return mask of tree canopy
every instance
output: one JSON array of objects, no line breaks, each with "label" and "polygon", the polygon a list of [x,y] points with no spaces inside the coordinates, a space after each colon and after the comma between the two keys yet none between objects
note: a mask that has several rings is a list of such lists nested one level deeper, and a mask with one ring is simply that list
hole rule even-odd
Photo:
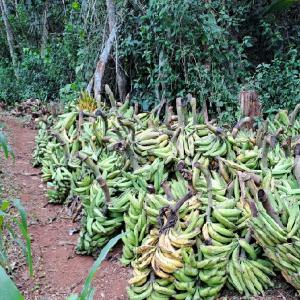
[{"label": "tree canopy", "polygon": [[[218,116],[222,121],[231,122],[238,117],[236,108],[238,94],[243,89],[257,89],[266,113],[281,107],[292,108],[299,100],[299,82],[300,60],[299,56],[300,6],[299,1],[239,0],[222,1],[218,0],[207,1],[191,0],[176,1],[168,0],[90,0],[73,1],[47,0],[0,0],[1,15],[0,40],[0,100],[10,103],[31,97],[36,97],[48,101],[53,100],[70,101],[76,98],[80,92],[88,87],[94,96],[102,96],[104,83],[109,84],[114,93],[122,100],[129,92],[132,102],[138,102],[146,111],[163,102],[172,102],[178,96],[185,97],[189,92],[202,104],[206,101],[210,111]],[[109,46],[106,61],[102,50]],[[111,45],[107,44],[111,35]],[[115,30],[115,37],[110,34]]]}]

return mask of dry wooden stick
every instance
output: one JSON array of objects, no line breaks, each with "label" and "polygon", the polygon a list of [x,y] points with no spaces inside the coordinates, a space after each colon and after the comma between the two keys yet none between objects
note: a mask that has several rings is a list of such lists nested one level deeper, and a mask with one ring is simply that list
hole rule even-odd
[{"label": "dry wooden stick", "polygon": [[124,127],[128,128],[130,130],[131,134],[131,142],[134,142],[135,138],[135,127],[133,123],[127,119],[122,118],[121,116],[118,116],[118,120],[120,124]]},{"label": "dry wooden stick", "polygon": [[258,215],[258,210],[254,201],[252,200],[254,199],[249,199],[248,201],[251,212],[251,214],[253,217],[257,217]]},{"label": "dry wooden stick", "polygon": [[246,200],[246,190],[245,186],[244,173],[239,171],[237,171],[238,177],[241,193],[241,197],[243,205],[245,204]]},{"label": "dry wooden stick", "polygon": [[211,123],[206,123],[207,128],[214,133],[218,135],[220,135],[224,133],[224,130],[222,128],[213,126]]},{"label": "dry wooden stick", "polygon": [[246,184],[255,200],[259,200],[257,198],[258,191],[258,188],[257,187],[252,179],[250,179],[246,181]]},{"label": "dry wooden stick", "polygon": [[262,151],[261,162],[262,170],[265,171],[268,167],[268,154],[270,147],[272,148],[275,146],[276,142],[276,136],[272,135],[269,135],[264,138]]},{"label": "dry wooden stick", "polygon": [[68,161],[70,157],[70,153],[68,145],[69,145],[68,141],[61,135],[57,132],[53,130],[50,131],[50,132],[52,136],[54,136],[59,142],[63,148],[64,149],[65,157],[66,161]]},{"label": "dry wooden stick", "polygon": [[207,102],[205,99],[203,104],[202,111],[202,115],[203,113],[205,123],[208,123],[209,121],[208,111],[207,106]]},{"label": "dry wooden stick", "polygon": [[265,135],[268,130],[269,121],[267,120],[266,120],[263,125],[263,126],[258,129],[256,135],[256,145],[259,147],[263,146],[262,145],[263,139]]},{"label": "dry wooden stick", "polygon": [[288,137],[287,140],[282,143],[282,147],[285,153],[286,158],[287,157],[290,157],[291,155],[291,137]]},{"label": "dry wooden stick", "polygon": [[178,123],[179,127],[184,127],[184,117],[182,107],[182,103],[181,98],[177,98],[176,101],[176,107],[178,119]]},{"label": "dry wooden stick", "polygon": [[295,176],[299,186],[300,184],[300,144],[297,144],[295,147],[295,155],[294,166],[293,170],[294,176]]},{"label": "dry wooden stick", "polygon": [[116,101],[114,95],[109,86],[109,85],[106,84],[105,87],[105,91],[109,98],[111,106],[112,109],[116,109]]}]

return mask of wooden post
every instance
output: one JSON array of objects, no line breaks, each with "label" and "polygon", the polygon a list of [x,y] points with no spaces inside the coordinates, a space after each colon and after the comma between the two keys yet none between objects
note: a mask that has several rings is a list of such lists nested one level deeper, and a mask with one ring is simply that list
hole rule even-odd
[{"label": "wooden post", "polygon": [[[254,118],[260,116],[261,116],[261,104],[258,99],[258,94],[254,91],[242,91],[240,94],[240,104],[242,119],[241,118],[242,123],[240,124],[235,125],[239,127],[237,129],[242,126],[249,128],[252,128],[254,123]],[[243,122],[246,121],[247,119],[247,122]]]},{"label": "wooden post", "polygon": [[240,104],[241,112],[243,117],[252,117],[250,118],[256,117],[261,115],[261,105],[258,98],[258,94],[254,91],[242,91],[240,94]]}]

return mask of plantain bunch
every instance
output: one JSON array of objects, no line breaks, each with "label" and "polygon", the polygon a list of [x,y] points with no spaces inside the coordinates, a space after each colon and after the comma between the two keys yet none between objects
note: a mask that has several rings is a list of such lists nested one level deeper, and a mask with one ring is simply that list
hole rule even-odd
[{"label": "plantain bunch", "polygon": [[[73,105],[67,113],[58,116],[49,130],[45,124],[41,124],[36,143],[33,162],[42,164],[42,176],[49,186],[49,202],[62,202],[69,196],[80,199],[82,208],[81,232],[76,251],[86,254],[94,254],[113,236],[124,228],[122,264],[133,266],[133,273],[128,290],[129,299],[216,299],[225,285],[235,289],[245,297],[264,295],[266,289],[272,286],[273,266],[280,270],[287,281],[300,290],[300,236],[300,210],[299,205],[300,185],[300,150],[298,139],[300,124],[296,118],[300,105],[290,114],[282,109],[275,117],[253,127],[253,120],[245,117],[231,130],[218,127],[214,121],[206,122],[197,114],[195,98],[188,97],[187,104],[176,99],[176,115],[169,106],[163,121],[159,118],[161,111],[139,113],[130,105],[128,99],[123,103],[117,102],[108,86],[104,86],[111,106],[106,103],[97,103],[88,95],[82,95],[77,107]],[[251,128],[241,128],[248,122]]]},{"label": "plantain bunch", "polygon": [[97,181],[95,181],[91,184],[89,197],[83,202],[84,211],[84,215],[81,222],[82,224],[79,240],[76,249],[78,253],[85,254],[91,254],[96,252],[117,232],[118,232],[124,221],[124,212],[128,210],[130,198],[130,191],[126,191],[117,197],[110,198],[111,202],[108,201],[103,190]]},{"label": "plantain bunch", "polygon": [[299,120],[296,120],[293,115],[298,112],[299,106],[298,104],[295,108],[294,112],[293,112],[289,115],[287,110],[279,110],[274,119],[272,120],[268,119],[268,131],[273,134],[277,134],[280,142],[284,143],[287,139],[295,137],[300,134],[300,124]]},{"label": "plantain bunch", "polygon": [[256,297],[260,295],[264,296],[266,290],[274,285],[270,277],[275,275],[273,268],[273,264],[268,261],[269,260],[259,258],[258,254],[260,250],[256,245],[249,242],[247,238],[240,238],[236,244],[229,261],[227,265],[228,280],[228,284],[235,289],[242,295],[246,296],[248,299],[251,295]]},{"label": "plantain bunch", "polygon": [[66,160],[65,153],[60,144],[54,141],[50,141],[47,145],[42,163],[42,179],[47,182],[48,190],[47,192],[49,201],[51,203],[62,203],[68,195],[70,189],[70,185],[72,176],[67,166],[67,162]]},{"label": "plantain bunch", "polygon": [[50,140],[47,129],[47,125],[44,121],[40,121],[38,125],[39,129],[35,139],[35,143],[36,145],[34,151],[32,155],[32,163],[34,167],[36,167],[41,166],[43,161],[47,146],[47,145]]},{"label": "plantain bunch", "polygon": [[122,264],[127,265],[131,263],[135,257],[135,250],[140,244],[148,232],[148,225],[145,211],[143,208],[145,192],[139,192],[139,195],[134,195],[133,193],[129,195],[129,207],[127,213],[124,214],[124,218],[126,235],[122,237],[123,244],[123,252],[122,257],[120,260]]},{"label": "plantain bunch", "polygon": [[285,279],[299,291],[300,289],[299,273],[300,269],[299,250],[300,243],[299,234],[300,224],[299,207],[299,203],[294,201],[287,201],[291,203],[286,204],[286,210],[288,211],[279,218],[275,211],[266,210],[261,203],[256,203],[254,215],[250,220],[249,224],[253,231],[254,237],[263,249],[265,254],[280,271]]},{"label": "plantain bunch", "polygon": [[97,104],[94,98],[90,96],[91,95],[87,92],[81,92],[80,97],[79,97],[77,106],[79,110],[85,110],[91,112],[97,109]]}]

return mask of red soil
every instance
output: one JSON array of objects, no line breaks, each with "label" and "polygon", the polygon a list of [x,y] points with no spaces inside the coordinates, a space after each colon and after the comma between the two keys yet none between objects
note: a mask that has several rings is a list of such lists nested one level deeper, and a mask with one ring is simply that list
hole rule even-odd
[{"label": "red soil", "polygon": [[[29,278],[27,267],[21,264],[18,257],[15,281],[27,300],[35,299],[54,300],[65,299],[67,295],[78,292],[82,289],[83,283],[94,261],[92,257],[76,255],[74,251],[78,234],[70,235],[68,231],[81,225],[73,222],[62,205],[47,205],[46,190],[46,185],[40,181],[40,170],[32,167],[30,162],[34,146],[35,130],[24,127],[20,121],[10,117],[2,117],[2,121],[6,126],[11,146],[15,154],[15,161],[9,160],[3,163],[5,178],[9,178],[18,198],[20,198],[27,211],[29,224],[29,229],[32,240],[33,261],[35,274],[33,278]],[[130,276],[130,270],[121,266],[118,259],[122,253],[120,244],[109,256],[98,271],[92,284],[96,289],[95,299],[127,299],[126,292],[127,281]]]}]

